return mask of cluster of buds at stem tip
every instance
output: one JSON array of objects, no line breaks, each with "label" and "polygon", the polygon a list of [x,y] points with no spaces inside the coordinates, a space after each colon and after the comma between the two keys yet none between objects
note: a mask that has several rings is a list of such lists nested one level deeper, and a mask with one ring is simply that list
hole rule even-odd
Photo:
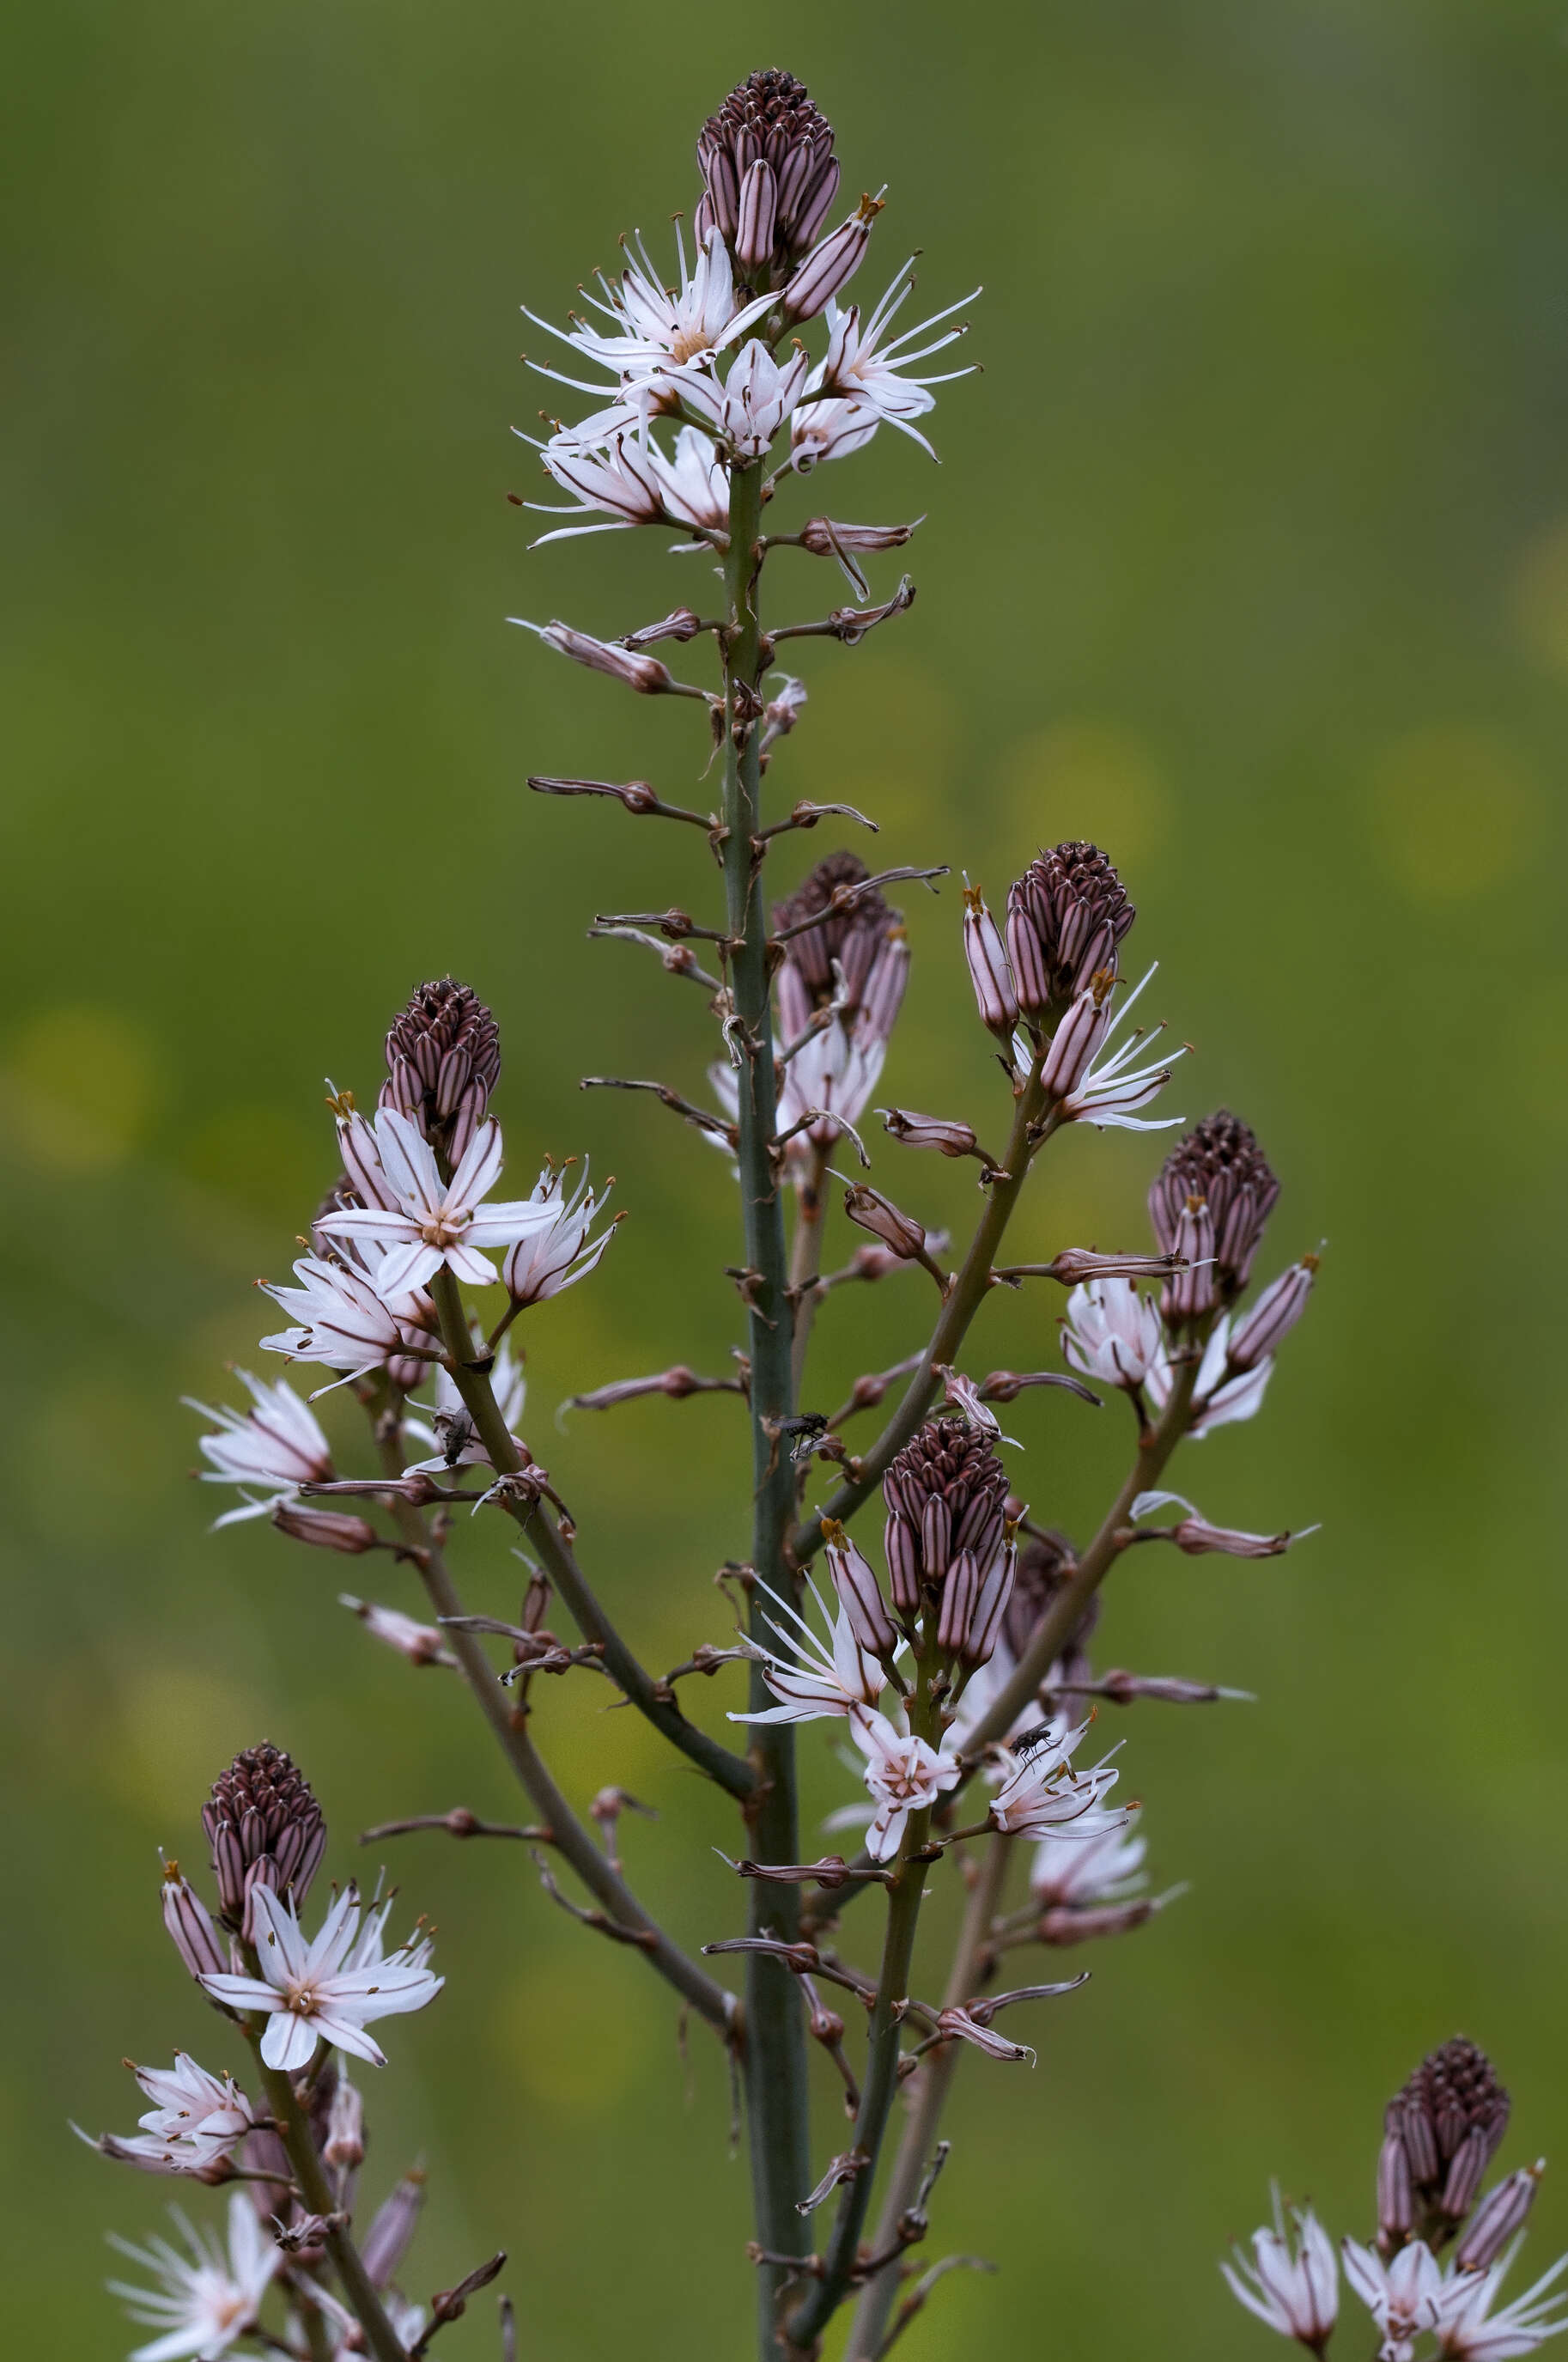
[{"label": "cluster of buds at stem tip", "polygon": [[409,1117],[437,1153],[456,1165],[484,1118],[500,1074],[499,1032],[491,1012],[469,988],[448,977],[421,984],[387,1033],[384,1048],[389,1074],[378,1103]]},{"label": "cluster of buds at stem tip", "polygon": [[1011,1596],[1015,1565],[1014,1527],[1005,1515],[1008,1482],[988,1434],[962,1418],[944,1416],[926,1424],[892,1462],[882,1485],[887,1511],[885,1544],[893,1605],[907,1624],[925,1611],[934,1621],[938,1646],[971,1667],[987,1661],[995,1650]]},{"label": "cluster of buds at stem tip", "polygon": [[1108,979],[1093,1004],[1099,1009],[1118,977],[1118,948],[1136,915],[1114,866],[1104,853],[1088,842],[1068,841],[1042,853],[1009,890],[1005,940],[977,889],[966,888],[965,947],[980,1015],[988,1028],[1006,1040],[1023,1015],[1051,1033],[1099,977]]},{"label": "cluster of buds at stem tip", "polygon": [[224,1922],[250,1940],[250,1896],[258,1885],[292,1897],[296,1910],[303,1904],[326,1848],[326,1833],[323,1816],[310,1785],[286,1753],[267,1742],[241,1751],[213,1784],[210,1799],[202,1808],[202,1820],[212,1851],[212,1863]]},{"label": "cluster of buds at stem tip", "polygon": [[1158,1242],[1165,1252],[1180,1255],[1188,1267],[1166,1283],[1161,1305],[1167,1320],[1186,1322],[1233,1302],[1247,1286],[1266,1220],[1277,1199],[1281,1187],[1250,1127],[1223,1109],[1202,1121],[1171,1151],[1151,1187],[1148,1209]]},{"label": "cluster of buds at stem tip", "polygon": [[1387,2107],[1377,2178],[1380,2252],[1390,2256],[1414,2235],[1433,2240],[1449,2237],[1474,2205],[1485,2170],[1507,2130],[1511,2103],[1485,2054],[1465,2038],[1456,2036],[1425,2058]]},{"label": "cluster of buds at stem tip", "polygon": [[1067,841],[1040,854],[1008,892],[1007,950],[1019,1009],[1024,1015],[1054,1024],[1100,972],[1117,973],[1117,948],[1136,916],[1113,864],[1099,847],[1085,841]]},{"label": "cluster of buds at stem tip", "polygon": [[781,1029],[787,1042],[801,1032],[813,1011],[834,1003],[845,1016],[862,1010],[875,1014],[885,1040],[901,1001],[909,956],[901,912],[890,907],[878,888],[867,888],[869,871],[854,853],[841,849],[818,861],[796,892],[773,907],[774,932],[789,936],[778,981]]},{"label": "cluster of buds at stem tip", "polygon": [[697,142],[697,159],[705,186],[693,226],[700,248],[714,228],[731,251],[745,282],[761,290],[778,285],[816,237],[833,204],[841,176],[831,126],[793,75],[767,68],[741,82],[704,126]]}]

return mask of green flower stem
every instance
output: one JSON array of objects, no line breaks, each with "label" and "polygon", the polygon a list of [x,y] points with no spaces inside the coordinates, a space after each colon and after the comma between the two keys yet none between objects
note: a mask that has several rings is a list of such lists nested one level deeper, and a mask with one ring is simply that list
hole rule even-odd
[{"label": "green flower stem", "polygon": [[[733,1993],[714,1981],[673,1941],[642,1906],[560,1792],[528,1732],[526,1716],[511,1705],[476,1635],[448,1628],[447,1638],[469,1688],[509,1764],[550,1833],[550,1841],[616,1926],[636,1931],[639,1948],[654,1967],[730,2045],[739,2047],[742,2038],[739,2007]],[[392,1508],[402,1540],[417,1566],[435,1613],[442,1617],[460,1617],[465,1611],[442,1552],[419,1510],[394,1496]],[[388,1474],[398,1473],[401,1458],[396,1434],[390,1434],[381,1445]]]},{"label": "green flower stem", "polygon": [[[755,1773],[747,1762],[690,1723],[674,1702],[658,1694],[656,1683],[615,1628],[586,1581],[567,1541],[543,1501],[518,1499],[504,1505],[540,1555],[584,1639],[600,1645],[606,1672],[626,1696],[668,1739],[733,1795],[745,1799],[755,1786]],[[477,1364],[457,1282],[445,1268],[431,1282],[453,1378],[496,1473],[505,1475],[520,1473],[523,1465],[501,1412],[485,1366]]]},{"label": "green flower stem", "polygon": [[[337,2202],[318,2153],[307,2116],[299,2104],[289,2074],[265,2066],[260,2058],[261,2024],[248,2021],[245,2029],[256,2053],[259,2080],[293,2169],[297,2188],[308,2211],[329,2220],[337,2211]],[[338,2223],[326,2232],[326,2244],[349,2307],[361,2326],[376,2362],[406,2362],[406,2349],[387,2315],[348,2227]]]},{"label": "green flower stem", "polygon": [[[821,1513],[823,1518],[847,1520],[875,1490],[894,1457],[914,1436],[934,1403],[941,1383],[931,1374],[936,1364],[953,1363],[973,1319],[993,1286],[992,1270],[1001,1241],[1020,1198],[1032,1158],[1063,1120],[1056,1106],[1049,1107],[1039,1080],[1041,1059],[1035,1058],[1018,1102],[1002,1166],[1008,1177],[993,1183],[963,1264],[948,1288],[931,1341],[898,1407],[873,1447],[860,1459],[858,1474],[839,1486]],[[796,1562],[803,1565],[822,1544],[822,1525],[815,1519],[796,1527],[790,1543]]]},{"label": "green flower stem", "polygon": [[[747,1286],[753,1512],[751,1562],[756,1581],[788,1598],[794,1591],[787,1540],[793,1515],[793,1466],[776,1423],[793,1413],[792,1330],[781,1184],[772,1159],[777,1114],[767,918],[756,846],[761,827],[757,698],[762,653],[757,599],[763,472],[756,465],[733,469],[725,579],[723,840],[732,1040],[737,1051],[737,1153]],[[749,1955],[746,1989],[748,2125],[757,2244],[775,2255],[801,2255],[809,2234],[796,2205],[811,2185],[806,2025],[796,1981],[778,1961]],[[799,1860],[794,1734],[789,1724],[755,1725],[751,1758],[756,1783],[750,1811],[752,1851],[764,1863]],[[748,1930],[793,1940],[799,1923],[800,1890],[757,1882],[748,1886]],[[784,2268],[759,2266],[758,2338],[763,2362],[776,2362],[777,2302]],[[778,1645],[765,1618],[769,1602],[754,1589],[750,1604],[751,1634],[763,1646]],[[752,1712],[774,1703],[754,1663],[748,1690]]]},{"label": "green flower stem", "polygon": [[[903,2007],[908,1999],[916,1932],[929,1863],[921,1858],[929,1840],[932,1813],[929,1806],[911,1815],[897,1858],[895,1884],[887,1889],[888,1911],[876,1998],[869,2020],[866,2070],[851,2152],[864,2162],[844,2190],[821,2274],[789,2320],[787,2333],[791,2350],[811,2355],[823,2329],[851,2286],[889,2112],[898,2086]],[[928,1695],[927,1667],[922,1663],[909,1705],[911,1732],[939,1747],[942,1726]]]},{"label": "green flower stem", "polygon": [[[933,2150],[942,2116],[963,2046],[952,2040],[934,2048],[923,2063],[920,2098],[905,2129],[884,2196],[874,2247],[881,2253],[893,2244],[900,2218],[914,2202]],[[944,1999],[944,2007],[960,2005],[975,1994],[981,1968],[981,1958],[1001,1896],[1013,1840],[999,1833],[994,1834],[970,1891]],[[889,2318],[900,2286],[899,2263],[889,2263],[867,2286],[856,2309],[848,2351],[854,2362],[873,2362],[884,2342]]]},{"label": "green flower stem", "polygon": [[1019,1666],[966,1741],[966,1755],[972,1759],[984,1746],[1005,1736],[1076,1629],[1082,1614],[1126,1545],[1132,1506],[1140,1493],[1154,1486],[1187,1430],[1201,1356],[1201,1340],[1188,1347],[1187,1359],[1178,1363],[1169,1396],[1158,1421],[1141,1434],[1135,1461],[1099,1529],[1080,1557],[1073,1575],[1043,1617]]}]

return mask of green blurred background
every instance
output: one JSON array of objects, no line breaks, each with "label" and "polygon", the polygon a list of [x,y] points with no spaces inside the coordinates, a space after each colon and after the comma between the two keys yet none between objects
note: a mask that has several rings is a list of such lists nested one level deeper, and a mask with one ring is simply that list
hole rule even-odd
[{"label": "green blurred background", "polygon": [[[1255,1692],[1259,1703],[1113,1716],[1158,1875],[1193,1892],[1030,2030],[1037,2073],[966,2068],[931,2248],[995,2256],[997,2277],[950,2281],[907,2349],[933,2362],[978,2350],[1244,2355],[1266,2335],[1222,2291],[1215,2257],[1264,2213],[1270,2173],[1364,2230],[1382,2101],[1425,2047],[1460,2027],[1491,2048],[1518,2097],[1507,2161],[1568,2159],[1562,1988],[1562,815],[1568,748],[1568,93],[1562,14],[1496,0],[1129,0],[1090,9],[801,2],[786,24],[603,7],[61,0],[11,19],[4,144],[20,172],[9,251],[5,1429],[7,2334],[16,2353],[88,2357],[131,2342],[100,2286],[100,2226],[153,2227],[167,2191],[79,2149],[64,2126],[130,2126],[119,2058],[176,2043],[215,2061],[215,2030],[169,1953],[157,1916],[158,1844],[187,1858],[214,1772],[265,1733],[295,1750],[360,1865],[369,1821],[460,1802],[510,1818],[515,1801],[455,1683],[380,1650],[334,1603],[341,1577],[413,1606],[412,1584],[292,1549],[263,1529],[208,1533],[180,1396],[233,1396],[230,1358],[256,1363],[257,1273],[275,1275],[333,1166],[320,1077],[372,1089],[390,1013],[448,966],[492,1002],[507,1050],[501,1101],[518,1176],[548,1148],[618,1175],[633,1210],[601,1275],[529,1321],[530,1433],[580,1518],[586,1563],[655,1663],[727,1637],[712,1571],[745,1548],[742,1432],[733,1400],[552,1423],[580,1387],[684,1359],[720,1370],[737,1332],[723,1164],[647,1103],[578,1096],[580,1074],[657,1073],[690,1090],[709,1051],[701,1001],[640,955],[582,932],[595,911],[712,896],[696,840],[528,796],[528,769],[651,778],[695,797],[693,720],[634,700],[505,627],[509,613],[616,632],[664,611],[700,572],[611,538],[528,555],[523,300],[558,316],[619,234],[695,194],[692,135],[753,65],[804,76],[838,127],[848,190],[890,184],[867,285],[922,248],[933,308],[979,281],[982,375],[947,391],[939,472],[893,434],[798,501],[856,518],[928,513],[908,618],[857,652],[808,653],[808,716],[773,773],[777,793],[867,806],[879,850],[968,866],[996,899],[1042,839],[1092,833],[1129,877],[1158,1000],[1197,1044],[1165,1106],[1252,1118],[1286,1183],[1264,1267],[1328,1240],[1323,1282],[1262,1418],[1193,1449],[1177,1479],[1213,1518],[1325,1530],[1260,1566],[1143,1554],[1119,1579],[1103,1658]],[[680,2057],[663,1989],[549,1907],[522,1851],[405,1839],[395,1872],[443,1943],[443,2002],[394,2031],[374,2085],[370,2189],[422,2152],[433,2174],[413,2291],[502,2245],[539,2361],[742,2353],[749,2333],[744,2169],[726,2157],[727,2092],[704,2036]],[[692,1942],[738,1926],[730,1822],[629,1715],[605,1717],[585,1682],[540,1699],[539,1732],[580,1797],[614,1778],[662,1810],[625,1832],[636,1875]],[[908,898],[916,951],[889,1096],[1000,1127],[999,1086],[961,969],[956,892]],[[1158,1142],[1074,1135],[1053,1152],[1018,1231],[1020,1252],[1137,1242]],[[1119,1411],[1028,1398],[1011,1417],[1036,1512],[1082,1531],[1126,1448]],[[820,1326],[822,1404],[914,1341],[914,1280],[835,1299]],[[1045,1290],[996,1305],[967,1365],[1054,1361]],[[929,1219],[965,1221],[972,1181],[886,1145],[880,1180]],[[516,1598],[504,1530],[458,1537],[473,1602]],[[835,573],[787,553],[774,614],[843,595]],[[1554,2178],[1538,2208],[1540,2260],[1568,2241],[1568,2191]],[[808,1739],[812,1805],[847,1792],[820,1734]],[[446,2334],[454,2356],[493,2351],[482,2312]]]}]

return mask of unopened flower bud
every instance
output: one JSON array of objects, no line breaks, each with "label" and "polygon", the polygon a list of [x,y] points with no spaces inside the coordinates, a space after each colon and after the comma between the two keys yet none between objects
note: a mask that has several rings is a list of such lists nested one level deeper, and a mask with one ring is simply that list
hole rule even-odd
[{"label": "unopened flower bud", "polygon": [[921,1223],[900,1210],[880,1193],[863,1184],[856,1184],[845,1189],[845,1210],[852,1221],[881,1240],[897,1255],[903,1259],[918,1259],[925,1250],[926,1233]]},{"label": "unopened flower bud", "polygon": [[325,2138],[321,2152],[324,2163],[336,2172],[355,2169],[362,2163],[365,2152],[362,2099],[341,2069],[329,2101]]},{"label": "unopened flower bud", "polygon": [[745,170],[739,185],[734,241],[735,259],[748,274],[770,258],[773,247],[778,190],[777,182],[771,167],[759,157]]},{"label": "unopened flower bud", "polygon": [[833,201],[840,179],[832,127],[795,77],[775,68],[754,73],[734,90],[702,128],[696,149],[705,189],[696,219],[699,245],[710,226],[716,227],[759,287],[774,284],[793,258],[812,243]]},{"label": "unopened flower bud", "polygon": [[1051,1098],[1069,1098],[1084,1079],[1109,1031],[1111,1017],[1110,999],[1116,978],[1110,969],[1100,969],[1076,998],[1056,1029],[1041,1071],[1041,1087]]},{"label": "unopened flower bud", "polygon": [[[1232,1302],[1246,1286],[1267,1218],[1278,1198],[1280,1185],[1249,1127],[1224,1109],[1200,1122],[1170,1153],[1150,1190],[1150,1216],[1161,1248],[1194,1262],[1193,1246],[1210,1240],[1204,1252],[1213,1262],[1206,1280],[1200,1274],[1186,1273],[1167,1285],[1166,1317],[1184,1317],[1173,1308],[1209,1291],[1209,1305]],[[1207,1224],[1197,1227],[1198,1209],[1205,1210]]]},{"label": "unopened flower bud", "polygon": [[894,1603],[907,1616],[917,1612],[925,1595],[950,1581],[956,1558],[969,1552],[976,1563],[976,1583],[960,1629],[966,1637],[983,1585],[1001,1548],[1006,1477],[988,1435],[958,1418],[942,1417],[927,1423],[890,1464],[882,1487],[889,1515],[884,1537]]},{"label": "unopened flower bud", "polygon": [[470,988],[449,977],[422,983],[387,1033],[385,1047],[389,1076],[380,1094],[380,1106],[395,1109],[414,1121],[425,1138],[456,1164],[486,1113],[500,1071],[499,1032],[491,1012]]},{"label": "unopened flower bud", "polygon": [[326,1825],[312,1789],[285,1752],[264,1741],[240,1752],[213,1785],[210,1800],[202,1807],[202,1822],[212,1849],[212,1863],[226,1922],[237,1928],[245,1921],[249,1893],[256,1883],[265,1884],[280,1894],[292,1893],[296,1908],[302,1906],[326,1848]]},{"label": "unopened flower bud", "polygon": [[1136,916],[1113,865],[1098,847],[1084,841],[1068,841],[1041,854],[1009,891],[1007,944],[1020,1004],[1024,1012],[1038,1018],[1062,1012],[1101,967],[1115,973],[1117,947]]},{"label": "unopened flower bud", "polygon": [[229,1966],[227,1948],[214,1920],[199,1896],[180,1872],[178,1862],[171,1860],[164,1864],[161,1903],[164,1925],[191,1975],[199,1981],[204,1975],[226,1973]]},{"label": "unopened flower bud", "polygon": [[1307,1255],[1270,1284],[1237,1327],[1230,1341],[1226,1358],[1231,1369],[1250,1370],[1273,1354],[1304,1311],[1314,1283],[1319,1263],[1317,1255]]},{"label": "unopened flower bud", "polygon": [[1386,2135],[1378,2160],[1376,2192],[1380,2246],[1386,2254],[1404,2244],[1415,2225],[1415,2206],[1408,2158],[1403,2142],[1397,2133]]},{"label": "unopened flower bud", "polygon": [[280,1500],[271,1510],[271,1521],[280,1532],[307,1544],[348,1555],[358,1555],[378,1548],[381,1541],[372,1524],[354,1514],[319,1510],[300,1503]]},{"label": "unopened flower bud", "polygon": [[976,1153],[978,1137],[971,1126],[960,1121],[945,1120],[897,1109],[878,1109],[883,1117],[887,1132],[905,1145],[933,1149],[952,1159]]},{"label": "unopened flower bud", "polygon": [[1214,1255],[1214,1226],[1209,1209],[1203,1199],[1194,1197],[1189,1198],[1176,1220],[1174,1253],[1182,1259],[1183,1267],[1167,1280],[1162,1293],[1161,1307],[1165,1319],[1175,1323],[1196,1319],[1213,1311],[1220,1298]]},{"label": "unopened flower bud", "polygon": [[1017,1561],[1016,1542],[1010,1531],[1003,1549],[993,1556],[988,1570],[982,1573],[973,1612],[958,1651],[961,1661],[976,1669],[989,1661],[1000,1637],[1015,1579]]},{"label": "unopened flower bud", "polygon": [[956,1657],[962,1654],[979,1596],[979,1569],[973,1551],[960,1551],[947,1570],[943,1583],[937,1639],[940,1647]]},{"label": "unopened flower bud", "polygon": [[359,1617],[371,1634],[417,1666],[436,1665],[452,1668],[458,1661],[446,1645],[440,1629],[422,1623],[400,1611],[359,1599],[351,1595],[340,1595],[340,1603]]},{"label": "unopened flower bud", "polygon": [[890,943],[905,944],[900,912],[889,906],[877,888],[865,890],[870,875],[864,862],[851,851],[840,850],[818,861],[796,892],[774,906],[773,922],[776,932],[801,931],[790,934],[778,980],[781,1008],[787,1034],[800,1033],[812,1009],[824,1006],[837,995],[845,1014],[860,1006],[882,953]]},{"label": "unopened flower bud", "polygon": [[1528,2218],[1544,2167],[1543,2158],[1531,2167],[1519,2169],[1492,2190],[1477,2208],[1454,2258],[1456,2270],[1464,2271],[1487,2269]]},{"label": "unopened flower bud", "polygon": [[1009,1039],[1019,1019],[1020,1009],[1002,940],[978,889],[965,886],[964,949],[983,1023],[1001,1039]]},{"label": "unopened flower bud", "polygon": [[374,2216],[361,2244],[361,2258],[371,2284],[383,2290],[395,2275],[412,2240],[425,2197],[425,2175],[415,2167],[401,2180]]},{"label": "unopened flower bud", "polygon": [[837,1519],[823,1518],[822,1525],[831,1575],[856,1641],[872,1655],[889,1657],[898,1644],[898,1636],[887,1612],[874,1569]]},{"label": "unopened flower bud", "polygon": [[1485,2054],[1463,2037],[1456,2037],[1428,2056],[1386,2110],[1386,2135],[1403,2145],[1414,2195],[1422,2206],[1457,2223],[1474,2204],[1484,2173],[1507,2128],[1511,2103]]},{"label": "unopened flower bud", "polygon": [[791,326],[815,317],[831,299],[839,294],[856,271],[867,249],[874,222],[882,206],[881,200],[864,193],[855,213],[804,257],[784,287],[781,307],[786,324]]}]

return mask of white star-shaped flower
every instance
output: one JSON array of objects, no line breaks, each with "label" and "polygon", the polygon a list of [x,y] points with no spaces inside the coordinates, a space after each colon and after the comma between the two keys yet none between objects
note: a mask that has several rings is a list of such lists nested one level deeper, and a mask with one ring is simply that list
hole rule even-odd
[{"label": "white star-shaped flower", "polygon": [[134,2351],[131,2362],[184,2362],[184,2357],[197,2357],[197,2362],[215,2362],[255,2322],[260,2301],[282,2257],[261,2224],[248,2196],[240,2191],[230,2199],[226,2248],[211,2231],[198,2233],[178,2208],[170,2210],[189,2252],[183,2253],[162,2237],[138,2247],[112,2235],[110,2243],[162,2283],[157,2290],[111,2281],[110,2291],[125,2300],[132,2319],[163,2333]]},{"label": "white star-shaped flower", "polygon": [[369,1125],[361,1116],[351,1119],[362,1157],[372,1150],[395,1211],[378,1207],[337,1209],[318,1218],[318,1228],[332,1236],[377,1241],[387,1252],[374,1274],[374,1288],[384,1301],[392,1302],[423,1286],[445,1265],[458,1280],[476,1286],[492,1284],[498,1274],[480,1249],[509,1245],[552,1222],[555,1209],[532,1200],[483,1203],[502,1168],[501,1129],[492,1118],[479,1127],[448,1183],[443,1180],[433,1151],[413,1122],[395,1109],[385,1109]]},{"label": "white star-shaped flower", "polygon": [[320,2039],[380,2067],[385,2056],[363,2028],[379,2016],[417,2011],[434,1999],[445,1981],[427,1970],[431,1944],[423,1938],[383,1957],[381,1939],[390,1903],[375,1907],[361,1928],[359,1896],[352,1884],[337,1898],[315,1942],[307,1942],[293,1906],[261,1886],[253,1890],[252,1904],[261,1979],[226,1974],[203,1976],[200,1982],[214,1998],[238,2011],[266,2013],[271,2020],[261,2039],[261,2058],[271,2068],[294,2073],[309,2063]]}]

